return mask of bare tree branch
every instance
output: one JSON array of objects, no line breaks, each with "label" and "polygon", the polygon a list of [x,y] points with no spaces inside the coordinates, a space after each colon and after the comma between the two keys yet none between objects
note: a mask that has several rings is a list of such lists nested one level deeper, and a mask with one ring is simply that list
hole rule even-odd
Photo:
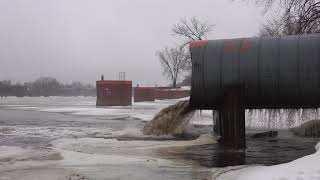
[{"label": "bare tree branch", "polygon": [[[300,34],[316,33],[320,33],[320,0],[269,0],[265,1],[259,0],[254,0],[259,4],[263,6],[268,9],[270,6],[275,5],[284,9],[284,13],[282,14],[281,18],[277,20],[280,24],[279,28],[279,32],[275,31],[275,35],[281,35]],[[273,28],[273,24],[269,22],[263,26],[260,34],[268,31]]]},{"label": "bare tree branch", "polygon": [[181,19],[179,23],[175,24],[172,29],[173,34],[171,35],[182,37],[184,40],[183,45],[185,46],[192,42],[193,41],[201,40],[205,39],[208,34],[213,30],[214,26],[215,25],[210,24],[206,21],[201,21],[195,17],[193,17],[188,20],[186,19]]},{"label": "bare tree branch", "polygon": [[167,76],[172,82],[172,86],[175,88],[180,77],[184,71],[190,71],[192,66],[191,63],[191,57],[188,46],[192,41],[194,41],[206,39],[206,36],[212,31],[214,26],[205,21],[201,21],[195,17],[188,19],[181,19],[179,23],[173,25],[172,31],[172,35],[180,37],[184,40],[183,41],[180,46],[173,48],[165,48],[161,51],[157,51],[156,54],[160,61],[161,65],[163,69],[163,74]]},{"label": "bare tree branch", "polygon": [[184,49],[179,47],[175,47],[177,48],[166,48],[160,51],[157,51],[156,55],[158,56],[160,62],[163,69],[163,74],[167,76],[172,82],[173,89],[174,88],[176,88],[177,82],[178,81],[181,74],[186,68],[188,65],[188,60],[185,55],[186,53]]}]

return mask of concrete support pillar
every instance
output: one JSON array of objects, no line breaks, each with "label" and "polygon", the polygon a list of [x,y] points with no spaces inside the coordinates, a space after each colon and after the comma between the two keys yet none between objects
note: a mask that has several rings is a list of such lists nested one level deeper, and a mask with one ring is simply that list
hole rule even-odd
[{"label": "concrete support pillar", "polygon": [[234,87],[230,87],[226,89],[224,101],[219,111],[219,131],[221,138],[220,142],[225,145],[235,147],[233,148],[240,149],[245,148],[245,109],[243,99],[244,92],[243,86],[236,86]]}]

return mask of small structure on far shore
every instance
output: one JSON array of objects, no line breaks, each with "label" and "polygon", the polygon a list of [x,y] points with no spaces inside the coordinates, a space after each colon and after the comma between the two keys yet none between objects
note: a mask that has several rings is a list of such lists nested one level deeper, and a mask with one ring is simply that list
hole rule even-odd
[{"label": "small structure on far shore", "polygon": [[137,85],[138,86],[134,88],[134,102],[151,101],[155,101],[155,99],[163,100],[164,99],[178,99],[190,96],[190,91],[189,89],[179,88],[163,87],[141,87]]},{"label": "small structure on far shore", "polygon": [[99,106],[130,106],[132,103],[132,81],[122,80],[104,80],[103,76],[102,74],[101,80],[96,81],[96,86],[97,96],[96,105]]},{"label": "small structure on far shore", "polygon": [[156,99],[178,99],[190,96],[190,88],[188,89],[181,87],[177,88],[165,87],[140,87],[137,83],[137,86],[133,88],[132,85],[132,81],[125,80],[125,72],[121,72],[119,75],[119,80],[104,80],[104,76],[101,74],[101,80],[96,81],[96,94],[97,98],[96,102],[96,106],[128,106],[132,105],[132,97],[134,97],[134,102],[142,102],[147,101],[152,102]]},{"label": "small structure on far shore", "polygon": [[134,102],[152,101],[155,101],[155,95],[156,89],[152,87],[140,87],[138,86],[134,88]]},{"label": "small structure on far shore", "polygon": [[155,94],[155,98],[158,99],[162,100],[163,99],[178,99],[190,96],[190,90],[179,88],[171,89],[173,88],[162,87],[158,87],[160,88],[156,88]]}]

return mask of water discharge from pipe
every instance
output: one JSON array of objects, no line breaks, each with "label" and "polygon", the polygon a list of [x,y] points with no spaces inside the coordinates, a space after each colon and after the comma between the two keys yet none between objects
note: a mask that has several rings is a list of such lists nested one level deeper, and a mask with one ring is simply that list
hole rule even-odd
[{"label": "water discharge from pipe", "polygon": [[163,109],[158,113],[154,116],[153,120],[145,124],[143,131],[144,135],[154,135],[158,136],[165,135],[177,135],[182,134],[184,129],[189,122],[189,121],[192,117],[194,115],[195,109],[191,108],[189,104],[189,100],[183,100],[185,101],[180,101],[173,105],[167,107]]},{"label": "water discharge from pipe", "polygon": [[246,110],[246,127],[252,129],[256,128],[271,129],[288,129],[299,126],[311,120],[316,120],[320,119],[320,108],[306,109],[301,108],[299,109],[250,109]]}]

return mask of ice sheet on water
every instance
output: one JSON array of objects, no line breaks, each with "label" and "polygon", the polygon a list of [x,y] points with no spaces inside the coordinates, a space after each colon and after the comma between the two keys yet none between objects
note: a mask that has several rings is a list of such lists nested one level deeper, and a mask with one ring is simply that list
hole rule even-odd
[{"label": "ice sheet on water", "polygon": [[19,98],[11,97],[6,99],[1,103],[8,107],[15,109],[33,110],[38,111],[46,112],[63,113],[67,113],[75,115],[90,116],[128,116],[146,121],[151,120],[154,115],[163,108],[172,104],[173,104],[179,100],[157,100],[154,102],[141,102],[135,103],[131,106],[127,106],[107,107],[95,107],[95,98],[89,97],[47,97],[27,97]]},{"label": "ice sheet on water", "polygon": [[[143,121],[150,121],[161,109],[173,104],[180,100],[170,99],[172,100],[157,100],[154,102],[139,102],[135,103],[131,106],[106,107],[86,106],[78,106],[75,97],[71,98],[65,97],[50,97],[49,100],[47,98],[43,97],[34,98],[26,97],[20,99],[11,97],[13,98],[8,102],[22,102],[22,104],[5,105],[9,108],[46,112],[61,113],[66,113],[74,115],[85,116],[104,116],[98,119],[104,120],[121,119],[125,119],[122,117],[129,117],[139,119]],[[204,111],[198,111],[195,115],[191,120],[191,124],[212,125],[212,110],[206,110]],[[52,101],[56,101],[60,101],[67,102],[66,105],[59,105],[59,103],[54,102],[51,104]],[[91,104],[92,99],[88,98],[88,104]],[[26,105],[29,101],[35,106]],[[80,100],[85,99],[85,97],[81,97]],[[190,98],[181,98],[185,100]],[[67,105],[72,103],[74,105]]]},{"label": "ice sheet on water", "polygon": [[68,106],[91,105],[95,105],[95,103],[96,97],[85,97],[81,96],[77,97],[69,97],[55,96],[51,96],[49,97],[12,97],[2,98],[0,102],[0,105],[12,105],[37,106],[49,106],[47,105],[54,106],[66,106],[70,105]]},{"label": "ice sheet on water", "polygon": [[29,137],[36,137],[53,139],[57,138],[70,137],[82,137],[90,135],[100,136],[104,136],[111,135],[112,131],[112,129],[103,127],[99,128],[89,127],[68,127],[46,126],[39,126],[35,127],[21,126],[0,126],[0,135],[10,136]]}]

